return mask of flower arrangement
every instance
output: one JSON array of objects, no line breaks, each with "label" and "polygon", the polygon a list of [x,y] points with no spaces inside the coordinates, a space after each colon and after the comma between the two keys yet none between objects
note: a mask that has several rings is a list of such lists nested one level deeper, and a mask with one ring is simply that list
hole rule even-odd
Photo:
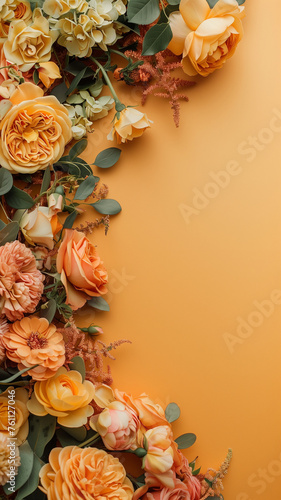
[{"label": "flower arrangement", "polygon": [[[94,123],[113,112],[112,130],[108,138],[120,144],[141,136],[152,124],[144,112],[120,102],[114,84],[117,80],[142,87],[143,103],[150,94],[169,99],[177,126],[179,121],[179,100],[188,98],[181,90],[194,84],[183,76],[207,76],[222,66],[233,54],[242,36],[243,1],[229,0],[129,0],[43,0],[35,4],[26,0],[4,0],[0,7],[0,201],[2,214],[0,226],[0,484],[2,497],[20,500],[44,499],[54,500],[103,498],[157,500],[189,500],[222,499],[222,480],[227,473],[232,453],[230,449],[219,470],[209,469],[203,475],[195,460],[189,462],[181,450],[194,444],[196,436],[190,433],[174,438],[171,424],[180,416],[180,408],[173,402],[164,410],[145,394],[135,397],[112,388],[112,375],[105,363],[106,358],[114,359],[111,351],[128,340],[123,339],[107,344],[101,340],[102,328],[94,324],[81,328],[76,325],[75,312],[86,306],[105,311],[110,310],[106,300],[108,272],[90,235],[102,225],[107,233],[111,216],[118,214],[122,208],[117,201],[108,197],[108,188],[94,173],[94,169],[110,168],[118,162],[122,150],[111,146],[98,154],[90,166],[81,156],[87,145],[87,133],[94,133]],[[139,476],[127,471],[133,455],[138,459]],[[84,211],[96,213],[89,222],[77,224],[77,220]],[[115,64],[121,60],[126,62],[122,67]],[[182,72],[174,78],[171,73]]]}]

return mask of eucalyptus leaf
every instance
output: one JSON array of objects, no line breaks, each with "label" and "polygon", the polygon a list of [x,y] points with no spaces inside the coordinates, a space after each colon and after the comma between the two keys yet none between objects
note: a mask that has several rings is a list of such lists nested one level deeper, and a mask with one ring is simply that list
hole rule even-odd
[{"label": "eucalyptus leaf", "polygon": [[165,416],[169,423],[171,423],[177,420],[180,416],[180,410],[179,406],[175,403],[170,403],[167,407],[165,411]]},{"label": "eucalyptus leaf", "polygon": [[30,195],[24,191],[14,186],[13,186],[8,193],[5,194],[5,198],[8,205],[13,208],[18,209],[26,209],[30,208],[34,205],[34,201]]},{"label": "eucalyptus leaf", "polygon": [[65,229],[71,229],[76,218],[78,214],[78,213],[75,209],[65,220],[63,227]]},{"label": "eucalyptus leaf", "polygon": [[0,230],[0,246],[2,246],[9,242],[15,241],[17,238],[19,230],[19,226],[18,222],[10,222],[10,223],[6,225],[3,229]]},{"label": "eucalyptus leaf", "polygon": [[110,199],[102,199],[90,205],[95,208],[96,211],[102,214],[107,215],[114,215],[119,213],[122,209],[120,205],[116,200]]},{"label": "eucalyptus leaf", "polygon": [[40,365],[33,365],[32,367],[28,367],[22,370],[7,378],[3,380],[0,380],[0,384],[8,384],[12,382],[25,373],[32,368],[39,366]]},{"label": "eucalyptus leaf", "polygon": [[153,22],[157,19],[160,14],[159,4],[158,0],[130,0],[128,7],[127,13],[129,22],[138,24],[143,25],[149,24]]},{"label": "eucalyptus leaf", "polygon": [[104,311],[109,311],[110,309],[109,305],[106,301],[106,300],[101,297],[94,297],[88,301],[87,304],[92,307],[99,310]]},{"label": "eucalyptus leaf", "polygon": [[53,95],[58,99],[60,103],[64,103],[66,100],[68,93],[68,88],[65,83],[65,82],[62,83],[54,87],[51,92],[51,95]]},{"label": "eucalyptus leaf", "polygon": [[70,160],[71,161],[72,161],[78,156],[86,149],[88,141],[86,140],[88,139],[82,139],[77,142],[74,145],[70,150],[68,156]]},{"label": "eucalyptus leaf", "polygon": [[77,428],[72,428],[61,426],[60,427],[61,429],[74,439],[79,442],[82,442],[86,440],[87,432],[85,425]]},{"label": "eucalyptus leaf", "polygon": [[[15,500],[27,500],[31,494],[32,493],[37,489],[39,482],[39,474],[41,469],[44,464],[39,458],[36,454],[34,454],[34,458],[32,471],[28,479],[24,484],[18,491]],[[40,496],[40,489],[36,494],[36,500],[39,500]]]},{"label": "eucalyptus leaf", "polygon": [[171,5],[179,5],[180,4],[180,0],[167,0],[170,6]]},{"label": "eucalyptus leaf", "polygon": [[50,167],[48,166],[45,171],[44,174],[41,187],[40,194],[41,194],[48,190],[49,186],[50,186],[51,178],[51,174]]},{"label": "eucalyptus leaf", "polygon": [[0,232],[4,227],[5,229],[6,225],[1,219],[0,221]]},{"label": "eucalyptus leaf", "polygon": [[99,179],[99,178],[92,175],[90,175],[81,183],[77,190],[73,199],[84,200],[90,196],[93,192],[97,183],[98,183]]},{"label": "eucalyptus leaf", "polygon": [[[20,460],[21,464],[18,470],[15,481],[15,490],[20,489],[26,482],[29,478],[32,472],[34,460],[34,454],[27,440],[19,448]],[[8,496],[9,492],[8,488],[11,486],[7,482],[3,489]]]},{"label": "eucalyptus leaf", "polygon": [[69,88],[67,92],[68,97],[75,89],[76,89],[78,85],[85,75],[85,74],[87,70],[87,66],[85,66],[75,77],[71,83]]},{"label": "eucalyptus leaf", "polygon": [[150,56],[162,51],[166,49],[173,36],[173,34],[169,23],[164,23],[160,24],[157,24],[150,28],[144,37],[142,55],[146,56]]},{"label": "eucalyptus leaf", "polygon": [[52,297],[44,306],[48,306],[43,308],[42,307],[41,305],[40,313],[40,317],[46,318],[47,319],[49,323],[51,323],[55,315],[57,307],[56,302]]},{"label": "eucalyptus leaf", "polygon": [[186,433],[177,438],[175,441],[178,445],[178,448],[181,449],[186,449],[190,447],[195,443],[196,439],[196,435],[192,433]]},{"label": "eucalyptus leaf", "polygon": [[74,356],[76,357],[72,358],[69,364],[69,366],[70,370],[74,370],[79,372],[81,374],[83,381],[84,382],[86,374],[86,370],[84,360],[79,356]]},{"label": "eucalyptus leaf", "polygon": [[30,413],[29,420],[29,430],[28,441],[32,449],[37,456],[41,457],[47,444],[52,438],[54,436],[56,425],[56,419],[53,415],[40,416],[36,416]]},{"label": "eucalyptus leaf", "polygon": [[8,192],[9,192],[13,185],[13,177],[11,173],[6,169],[4,168],[0,168],[0,197]]},{"label": "eucalyptus leaf", "polygon": [[109,168],[116,164],[119,159],[121,154],[121,150],[118,148],[112,147],[106,149],[98,154],[93,164],[100,168]]}]

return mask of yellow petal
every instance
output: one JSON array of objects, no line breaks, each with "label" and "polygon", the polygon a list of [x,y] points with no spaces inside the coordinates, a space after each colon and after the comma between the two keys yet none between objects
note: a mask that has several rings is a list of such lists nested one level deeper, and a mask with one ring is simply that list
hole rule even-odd
[{"label": "yellow petal", "polygon": [[201,23],[206,19],[210,12],[210,8],[206,0],[182,0],[180,3],[180,11],[186,24],[192,30],[196,30]]},{"label": "yellow petal", "polygon": [[186,38],[190,32],[190,30],[186,24],[180,12],[174,12],[169,16],[170,26],[172,30],[173,36],[171,41],[168,46],[168,49],[172,51],[174,54],[179,55],[183,53],[184,45]]}]

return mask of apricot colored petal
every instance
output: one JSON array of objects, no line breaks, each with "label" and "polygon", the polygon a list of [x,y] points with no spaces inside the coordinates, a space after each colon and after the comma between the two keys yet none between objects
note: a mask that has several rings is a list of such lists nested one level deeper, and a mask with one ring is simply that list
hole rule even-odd
[{"label": "apricot colored petal", "polygon": [[169,16],[170,26],[172,30],[173,36],[171,41],[168,46],[168,49],[172,51],[174,54],[179,55],[183,53],[184,46],[185,40],[187,36],[190,32],[190,30],[186,24],[180,12],[174,12]]},{"label": "apricot colored petal", "polygon": [[101,408],[106,408],[109,404],[115,400],[114,394],[112,388],[106,385],[102,385],[96,389],[93,398],[97,405]]},{"label": "apricot colored petal", "polygon": [[87,422],[87,418],[91,416],[92,415],[94,410],[91,406],[87,406],[83,408],[80,408],[69,413],[67,416],[63,417],[59,417],[57,421],[61,425],[67,427],[76,428],[86,424]]},{"label": "apricot colored petal", "polygon": [[210,12],[210,8],[206,0],[181,0],[180,5],[180,11],[185,22],[188,27],[192,30],[196,30],[201,23],[206,19]]},{"label": "apricot colored petal", "polygon": [[35,395],[35,393],[32,393],[31,399],[27,402],[27,409],[33,414],[39,416],[43,416],[47,415],[47,411],[44,409],[43,405],[40,404]]},{"label": "apricot colored petal", "polygon": [[209,39],[213,37],[217,37],[221,34],[225,32],[227,28],[233,24],[234,20],[235,19],[231,16],[226,16],[222,17],[218,18],[212,18],[208,19],[201,23],[201,24],[196,31],[196,35],[200,37],[206,37]]},{"label": "apricot colored petal", "polygon": [[13,105],[20,104],[24,101],[29,100],[33,100],[38,97],[43,97],[44,93],[42,89],[39,87],[29,82],[27,82],[18,86],[14,93],[12,95],[10,99]]}]

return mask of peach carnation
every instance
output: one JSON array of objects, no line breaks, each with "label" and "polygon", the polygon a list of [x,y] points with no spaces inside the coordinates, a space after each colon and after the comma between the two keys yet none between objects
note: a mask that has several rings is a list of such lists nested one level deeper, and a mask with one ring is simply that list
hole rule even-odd
[{"label": "peach carnation", "polygon": [[43,281],[44,277],[36,267],[36,261],[30,249],[18,241],[4,244],[6,245],[0,247],[0,316],[6,316],[11,322],[22,318],[24,314],[34,312],[37,305],[43,292]]},{"label": "peach carnation", "polygon": [[40,477],[42,486],[42,490],[47,496],[49,500],[66,500],[71,498],[73,500],[107,499],[122,500],[131,500],[134,492],[132,484],[126,476],[126,472],[123,466],[118,459],[102,450],[90,447],[82,449],[75,446],[68,446],[64,448],[54,448],[49,455],[49,463],[43,466],[40,472]]},{"label": "peach carnation", "polygon": [[19,321],[15,322],[9,326],[9,331],[4,334],[3,341],[7,357],[12,361],[18,364],[19,370],[39,364],[38,367],[30,369],[27,373],[35,380],[44,380],[53,376],[63,364],[65,360],[65,347],[62,334],[58,332],[55,325],[49,323],[46,318],[26,317]]}]

